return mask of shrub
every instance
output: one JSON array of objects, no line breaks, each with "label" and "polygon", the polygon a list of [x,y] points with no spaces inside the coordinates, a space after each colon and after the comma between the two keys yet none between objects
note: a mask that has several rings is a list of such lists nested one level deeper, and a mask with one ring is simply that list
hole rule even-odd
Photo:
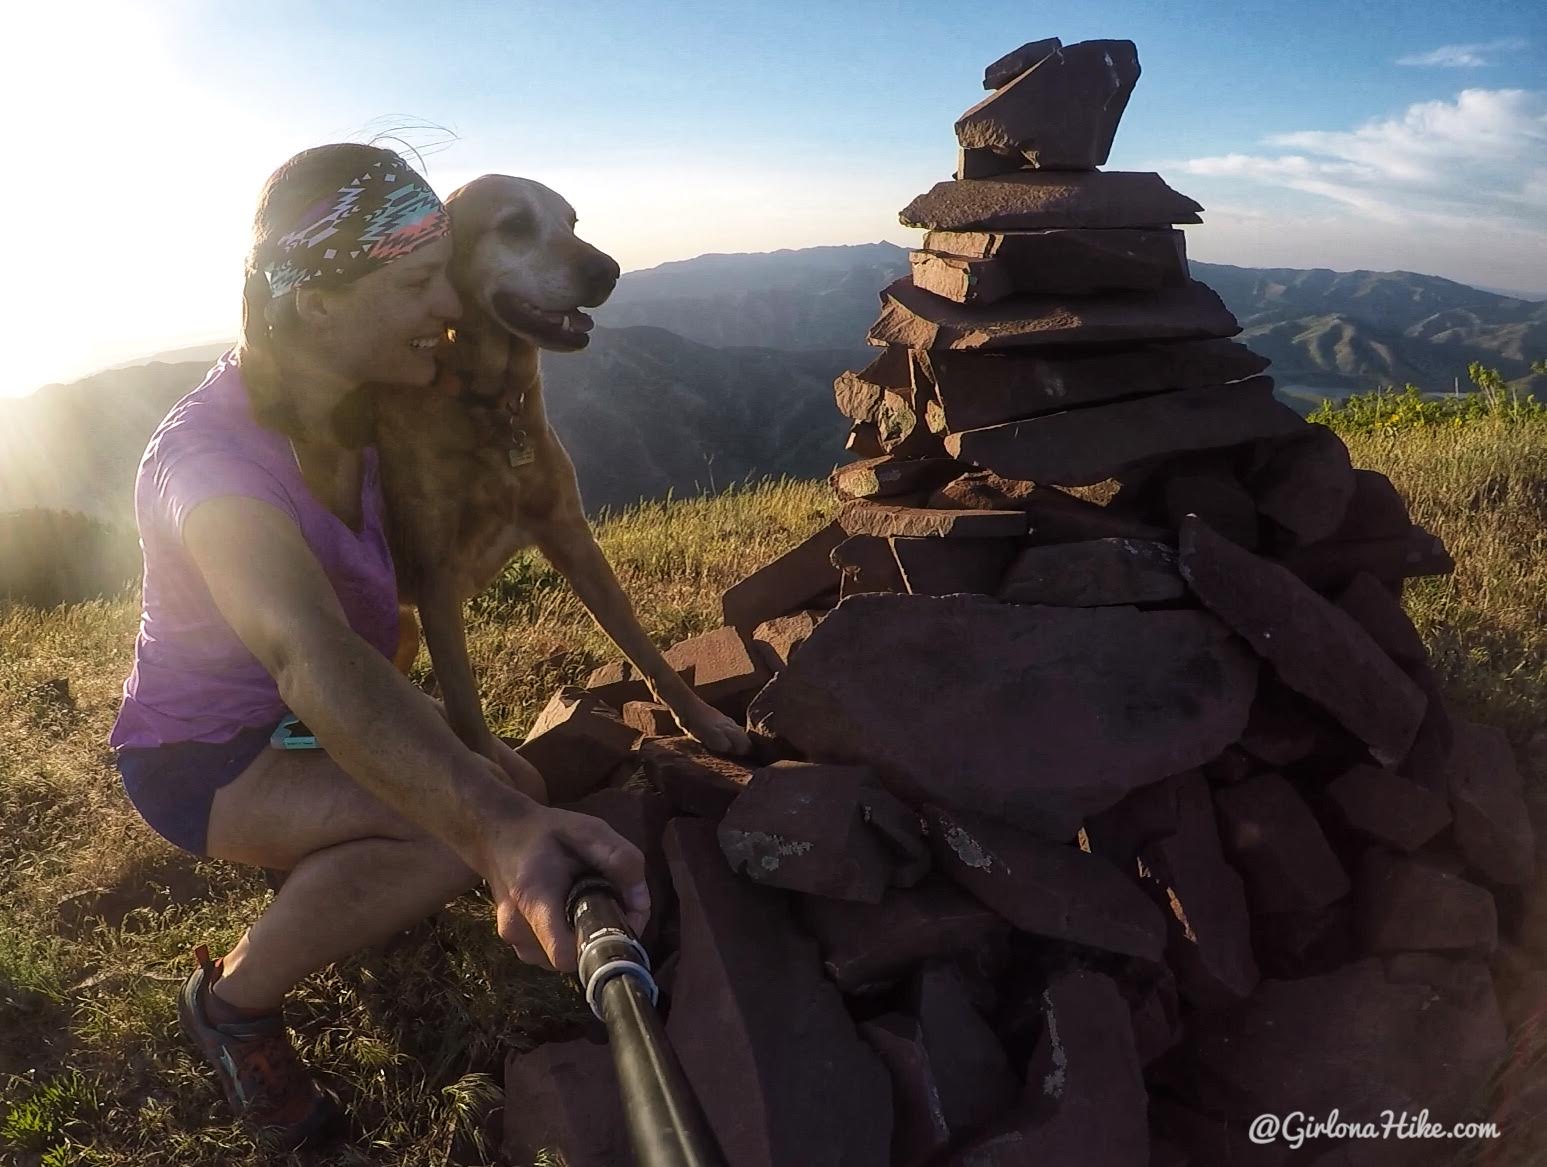
[{"label": "shrub", "polygon": [[1498,371],[1473,361],[1467,370],[1476,392],[1447,395],[1426,394],[1417,386],[1409,382],[1399,391],[1385,386],[1371,394],[1354,394],[1338,405],[1327,399],[1307,419],[1344,433],[1391,432],[1440,426],[1458,427],[1487,420],[1511,422],[1539,421],[1547,419],[1547,406],[1511,387]]}]

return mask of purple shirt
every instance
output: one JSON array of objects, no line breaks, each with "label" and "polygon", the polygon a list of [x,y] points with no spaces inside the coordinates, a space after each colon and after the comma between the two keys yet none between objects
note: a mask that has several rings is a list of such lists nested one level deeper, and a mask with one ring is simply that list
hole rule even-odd
[{"label": "purple shirt", "polygon": [[144,561],[142,612],[133,668],[123,686],[124,700],[108,741],[113,748],[141,748],[182,741],[223,742],[243,728],[273,724],[286,711],[274,679],[223,618],[182,542],[183,521],[198,503],[216,496],[243,496],[271,503],[294,521],[332,584],[352,629],[389,658],[398,644],[397,588],[386,537],[375,447],[363,450],[362,529],[357,533],[310,493],[285,435],[261,426],[251,414],[243,378],[230,351],[210,371],[201,385],[175,404],[151,438],[136,474],[135,509]]}]

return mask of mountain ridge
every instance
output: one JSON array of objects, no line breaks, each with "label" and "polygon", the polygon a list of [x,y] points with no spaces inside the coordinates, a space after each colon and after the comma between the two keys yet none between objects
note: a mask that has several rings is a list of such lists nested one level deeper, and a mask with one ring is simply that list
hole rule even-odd
[{"label": "mountain ridge", "polygon": [[[878,291],[907,268],[907,247],[881,242],[756,253],[718,253],[624,274],[610,302],[595,311],[598,325],[588,350],[544,359],[543,374],[550,417],[576,464],[588,510],[620,507],[638,499],[696,492],[767,474],[817,478],[841,460],[846,423],[833,407],[831,381],[846,368],[861,368],[875,353],[863,340],[878,311]],[[1193,274],[1218,292],[1243,326],[1239,339],[1269,358],[1281,397],[1304,412],[1323,396],[1412,381],[1429,390],[1448,390],[1476,359],[1499,369],[1514,386],[1547,398],[1547,378],[1530,373],[1530,359],[1547,356],[1547,306],[1420,273],[1243,267],[1193,262]],[[132,476],[149,435],[174,402],[197,385],[225,345],[205,345],[153,354],[194,360],[128,362],[71,383],[48,385],[28,397],[0,401],[0,513],[34,507],[78,511],[113,523],[132,522]]]}]

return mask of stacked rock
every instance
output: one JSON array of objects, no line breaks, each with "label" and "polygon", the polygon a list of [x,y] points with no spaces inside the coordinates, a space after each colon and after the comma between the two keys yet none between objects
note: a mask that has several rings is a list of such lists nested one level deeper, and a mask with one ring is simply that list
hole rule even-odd
[{"label": "stacked rock", "polygon": [[[647,852],[658,913],[649,941],[664,964],[668,1033],[732,1166],[767,1165],[1419,1164],[1445,1159],[1459,1144],[1431,1139],[1252,1143],[1244,1132],[1260,1113],[1379,1123],[1385,1110],[1446,1124],[1472,1115],[1507,1040],[1489,971],[1535,869],[1534,840],[1508,743],[1498,731],[1450,717],[1401,597],[1404,580],[1453,566],[1384,476],[1353,467],[1341,440],[1274,401],[1264,359],[1230,339],[1240,328],[1212,291],[1189,277],[1180,231],[1201,209],[1153,174],[1099,172],[1140,69],[1131,41],[1026,44],[986,70],[989,97],[958,120],[958,171],[901,213],[928,233],[869,334],[881,354],[834,385],[858,460],[834,471],[840,518],[724,594],[725,627],[671,649],[670,660],[710,703],[748,721],[758,758],[718,759],[682,736],[627,666],[608,666],[544,717],[545,732],[594,742],[574,806],[604,816]],[[551,1107],[509,1106],[508,1154],[561,1144],[571,1165],[628,1162],[607,1050],[579,1040],[511,1058],[507,1098],[556,1097]]]}]

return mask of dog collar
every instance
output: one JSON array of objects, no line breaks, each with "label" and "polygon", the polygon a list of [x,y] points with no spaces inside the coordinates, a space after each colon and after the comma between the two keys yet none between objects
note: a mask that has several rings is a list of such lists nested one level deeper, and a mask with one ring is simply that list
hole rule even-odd
[{"label": "dog collar", "polygon": [[488,444],[505,450],[509,464],[513,469],[529,464],[535,459],[535,451],[525,427],[521,423],[525,402],[525,389],[512,402],[507,399],[494,403],[472,391],[472,378],[443,360],[439,365],[434,387],[467,409],[481,409],[504,414],[507,425],[506,432],[501,433],[496,430],[488,435]]}]

